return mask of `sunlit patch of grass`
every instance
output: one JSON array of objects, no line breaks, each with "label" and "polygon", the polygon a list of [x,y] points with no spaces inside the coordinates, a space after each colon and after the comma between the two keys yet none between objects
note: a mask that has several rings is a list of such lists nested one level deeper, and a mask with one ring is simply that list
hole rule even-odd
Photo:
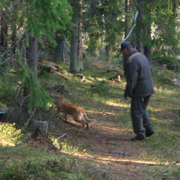
[{"label": "sunlit patch of grass", "polygon": [[22,145],[13,148],[14,153],[17,153],[17,155],[13,154],[11,149],[8,148],[0,149],[1,151],[0,158],[1,156],[0,165],[0,179],[73,179],[86,179],[88,176],[85,170],[82,170],[82,166],[81,165],[80,160],[75,157],[71,156],[66,157],[68,156],[61,155],[61,156],[45,152],[38,151],[37,149]]},{"label": "sunlit patch of grass", "polygon": [[15,124],[4,123],[0,123],[0,145],[5,146],[15,146],[15,145],[23,142],[25,138],[24,134],[21,131],[21,129],[17,129]]},{"label": "sunlit patch of grass", "polygon": [[[57,138],[51,137],[50,137],[54,145],[60,150],[62,151],[60,152],[67,152],[65,153],[75,154],[80,152],[79,147],[75,147],[71,145],[66,141],[61,142],[61,140],[60,142]],[[81,151],[84,152],[85,152],[85,150]]]},{"label": "sunlit patch of grass", "polygon": [[110,101],[106,101],[106,104],[113,106],[120,107],[124,107],[129,108],[131,106],[128,104],[124,104],[117,102],[119,103],[117,103]]}]

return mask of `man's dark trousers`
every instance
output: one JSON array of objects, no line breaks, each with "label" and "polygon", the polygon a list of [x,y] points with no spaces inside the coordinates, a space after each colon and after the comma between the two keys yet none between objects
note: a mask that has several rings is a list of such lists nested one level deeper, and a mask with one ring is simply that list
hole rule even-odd
[{"label": "man's dark trousers", "polygon": [[131,102],[131,114],[133,126],[133,129],[136,135],[137,134],[139,136],[145,136],[145,132],[144,127],[147,130],[152,129],[152,122],[146,109],[149,101],[150,96],[146,96],[148,97],[132,97]]}]

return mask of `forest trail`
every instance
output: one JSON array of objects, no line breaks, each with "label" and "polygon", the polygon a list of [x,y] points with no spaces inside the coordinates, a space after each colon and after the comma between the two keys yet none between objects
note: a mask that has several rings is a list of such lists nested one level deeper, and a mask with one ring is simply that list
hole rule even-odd
[{"label": "forest trail", "polygon": [[[130,130],[126,130],[120,127],[118,127],[116,122],[114,122],[115,115],[108,115],[103,112],[103,114],[96,115],[97,123],[92,126],[89,131],[85,130],[82,130],[78,127],[65,123],[61,123],[60,128],[63,132],[68,134],[68,138],[71,142],[75,142],[77,147],[83,147],[86,149],[86,153],[81,154],[77,154],[78,157],[84,159],[96,162],[100,162],[105,165],[105,169],[100,169],[97,171],[102,171],[105,175],[107,174],[109,180],[147,180],[152,177],[149,171],[147,171],[148,166],[154,164],[154,162],[150,162],[141,160],[141,154],[139,146],[143,146],[143,141],[133,142],[129,139],[136,135]],[[71,123],[75,124],[75,122],[70,118]]]}]

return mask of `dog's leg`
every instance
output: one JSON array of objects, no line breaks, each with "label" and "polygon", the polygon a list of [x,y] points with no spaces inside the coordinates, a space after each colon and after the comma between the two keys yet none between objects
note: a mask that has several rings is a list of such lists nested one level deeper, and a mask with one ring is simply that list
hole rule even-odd
[{"label": "dog's leg", "polygon": [[89,130],[89,124],[87,123],[86,122],[87,130]]},{"label": "dog's leg", "polygon": [[78,115],[73,117],[75,121],[81,124],[82,124],[82,128],[85,129],[86,126],[88,130],[89,128],[89,126],[82,113],[81,113],[79,114]]},{"label": "dog's leg", "polygon": [[84,114],[81,114],[81,119],[83,123],[85,129],[85,124],[88,131],[89,129],[89,125],[84,116]]},{"label": "dog's leg", "polygon": [[66,122],[68,118],[66,117],[68,117],[66,113],[64,116],[64,118]]},{"label": "dog's leg", "polygon": [[64,122],[67,122],[67,114],[64,114],[63,119]]}]

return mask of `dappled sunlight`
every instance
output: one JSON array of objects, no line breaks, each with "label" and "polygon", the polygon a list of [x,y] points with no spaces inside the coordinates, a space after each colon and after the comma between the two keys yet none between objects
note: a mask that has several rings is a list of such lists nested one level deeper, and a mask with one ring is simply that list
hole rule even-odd
[{"label": "dappled sunlight", "polygon": [[[106,125],[97,126],[93,125],[92,128],[96,129],[96,130],[101,132],[102,135],[105,131],[106,134],[109,133],[109,135],[112,134],[114,134],[115,137],[117,133],[118,135],[120,131],[123,132],[121,131],[125,131],[126,135],[127,134],[130,132],[132,132],[132,129],[125,127],[127,128],[123,127],[123,128],[119,126],[114,127],[110,127],[110,123],[109,126],[107,124],[106,122]],[[121,135],[123,134],[119,135],[119,138]]]},{"label": "dappled sunlight", "polygon": [[180,92],[176,90],[178,89],[168,89],[163,87],[159,87],[155,86],[155,88],[154,86],[155,92],[166,94],[173,94],[174,95],[179,93]]},{"label": "dappled sunlight", "polygon": [[[118,158],[114,158],[110,156],[108,157],[99,156],[101,157],[97,158],[99,161],[104,163],[109,164],[110,162],[121,163],[119,164],[123,163],[127,163],[140,164],[155,165],[160,165],[160,163],[152,161],[137,160],[133,159]],[[167,163],[162,163],[165,164],[169,164]]]},{"label": "dappled sunlight", "polygon": [[5,146],[14,146],[19,143],[21,143],[24,135],[23,134],[21,131],[21,129],[18,129],[17,130],[15,122],[14,124],[6,123],[0,123],[0,145]]},{"label": "dappled sunlight", "polygon": [[109,105],[117,107],[122,107],[129,108],[130,106],[130,104],[126,103],[126,104],[111,102],[113,101],[106,101],[106,104]]},{"label": "dappled sunlight", "polygon": [[90,110],[86,110],[87,113],[95,114],[100,115],[104,115],[102,116],[109,115],[113,115],[113,116],[117,115],[117,114],[113,112],[101,111]]},{"label": "dappled sunlight", "polygon": [[108,133],[118,133],[120,129],[118,126],[117,128],[105,126],[99,126],[101,127],[96,127],[94,128],[98,129],[102,131],[105,131],[106,133],[110,132]]},{"label": "dappled sunlight", "polygon": [[148,109],[151,111],[155,112],[159,112],[164,111],[164,106],[163,108],[157,107],[148,106]]},{"label": "dappled sunlight", "polygon": [[9,146],[15,146],[16,144],[7,140],[8,139],[3,139],[3,137],[1,137],[0,144],[0,145],[4,147]]},{"label": "dappled sunlight", "polygon": [[82,153],[80,152],[76,153],[72,153],[64,151],[64,153],[75,156],[82,159],[86,160],[88,160],[86,159],[91,160],[95,162],[98,162],[109,165],[108,164],[129,165],[127,164],[132,165],[134,164],[139,165],[168,165],[171,163],[165,162],[158,162],[152,161],[140,160],[134,159],[131,157],[127,158],[126,159],[123,154],[123,157],[125,158],[120,157],[121,158],[117,157],[113,157],[112,153],[107,156],[108,155],[104,155],[100,154],[102,155],[96,154],[92,155],[86,152],[87,153]]}]

